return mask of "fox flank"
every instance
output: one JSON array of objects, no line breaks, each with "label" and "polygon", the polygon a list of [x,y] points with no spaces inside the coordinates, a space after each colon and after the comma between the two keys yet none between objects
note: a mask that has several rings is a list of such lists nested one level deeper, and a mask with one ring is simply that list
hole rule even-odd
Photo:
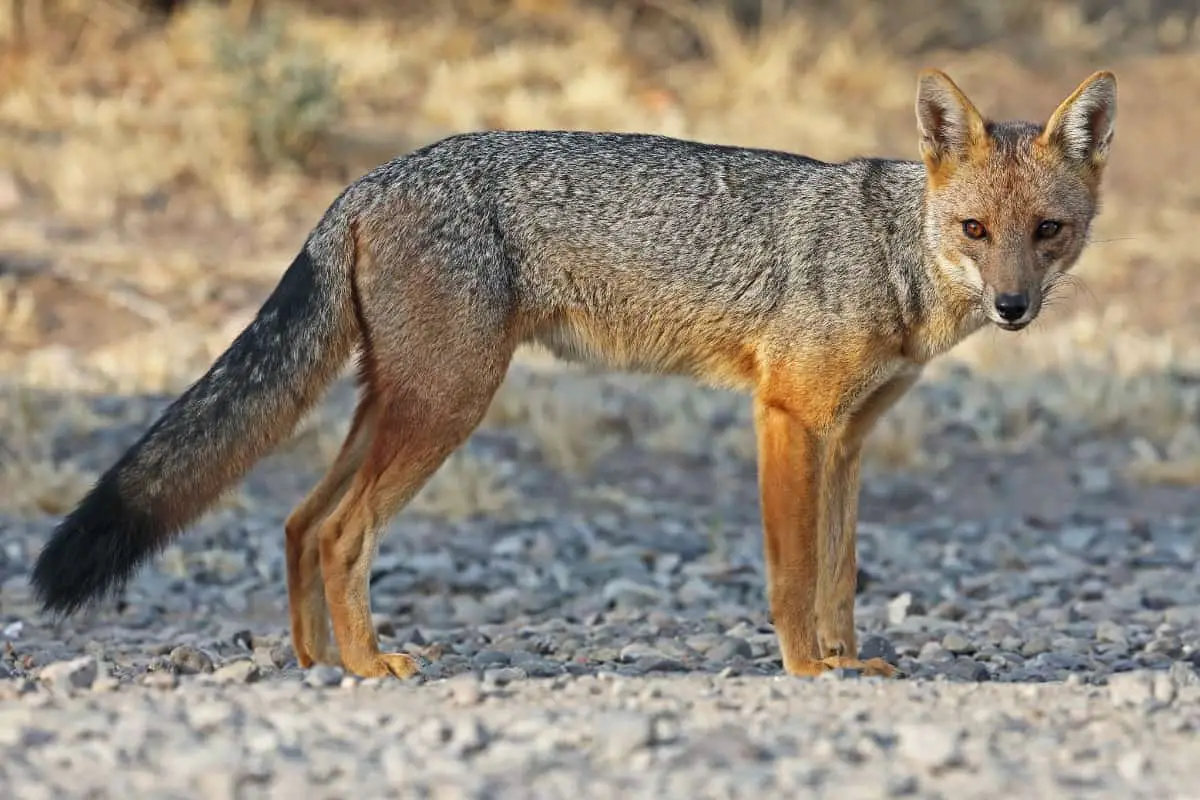
[{"label": "fox flank", "polygon": [[890,677],[897,671],[882,659],[859,660],[855,625],[856,535],[861,445],[880,417],[918,380],[926,363],[986,326],[1016,331],[1035,323],[1048,291],[1073,267],[1087,243],[1113,141],[1117,81],[1109,71],[1092,74],[1042,123],[988,120],[944,72],[926,70],[916,86],[917,161],[861,157],[835,164],[784,152],[707,144],[648,134],[550,131],[491,131],[454,135],[377,167],[348,186],[329,206],[254,319],[207,371],[166,410],[63,519],[35,563],[31,582],[46,611],[67,615],[111,595],[286,438],[353,356],[359,361],[360,400],[341,452],[284,524],[292,641],[301,667],[328,662],[363,677],[415,675],[419,664],[408,654],[381,652],[370,616],[370,566],[386,525],[479,425],[520,344],[540,342],[564,359],[620,370],[678,376],[744,392],[753,405],[769,605],[787,673],[810,676],[841,666]]}]

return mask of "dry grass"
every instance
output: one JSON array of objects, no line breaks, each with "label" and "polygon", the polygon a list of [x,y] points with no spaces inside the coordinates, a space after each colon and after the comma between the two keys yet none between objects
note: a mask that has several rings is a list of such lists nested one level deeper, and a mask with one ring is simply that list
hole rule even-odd
[{"label": "dry grass", "polygon": [[[1116,29],[1120,14],[1086,22],[1079,3],[1015,3],[975,18],[1004,36],[968,52],[930,49],[968,33],[944,3],[904,20],[872,3],[834,25],[828,13],[775,12],[757,32],[735,21],[724,4],[624,3],[614,12],[583,2],[512,3],[505,13],[465,0],[434,11],[356,18],[317,12],[300,4],[268,3],[262,27],[243,28],[239,11],[191,2],[157,28],[126,4],[47,4],[64,19],[23,55],[10,51],[0,69],[0,406],[0,509],[54,513],[76,496],[87,479],[44,444],[49,426],[86,430],[93,422],[78,403],[64,407],[71,418],[47,420],[23,407],[23,392],[94,393],[176,392],[199,373],[240,328],[314,220],[347,180],[381,160],[458,129],[539,127],[653,131],[720,142],[783,148],[832,159],[868,152],[911,157],[915,145],[911,107],[915,67],[934,62],[949,70],[985,109],[998,115],[1043,115],[1091,69],[1114,65],[1122,79],[1122,108],[1109,204],[1078,275],[1090,288],[1055,313],[1061,323],[1017,337],[985,334],[933,369],[924,391],[912,394],[884,420],[868,447],[874,469],[915,469],[945,464],[931,441],[948,427],[967,426],[994,448],[1021,448],[1036,440],[1049,418],[1129,441],[1132,473],[1147,480],[1200,482],[1197,387],[1179,375],[1194,374],[1188,291],[1200,266],[1192,247],[1200,192],[1189,179],[1200,167],[1186,132],[1200,114],[1177,103],[1200,89],[1195,30],[1185,9],[1136,28]],[[524,431],[554,468],[582,475],[617,444],[631,441],[669,456],[718,451],[731,459],[752,459],[753,441],[744,400],[677,381],[587,374],[549,364],[532,354],[501,390],[485,424]],[[517,503],[494,465],[460,453],[436,477],[416,505],[442,515],[497,511]],[[344,421],[321,413],[308,424],[325,458],[339,443]],[[957,406],[936,391],[939,380],[963,386]],[[630,22],[635,7],[656,20],[653,36]],[[1159,272],[1173,289],[1162,297],[1140,275]],[[489,8],[487,25],[455,15],[466,7]],[[1028,69],[1031,54],[1053,56],[1057,68]],[[709,423],[720,416],[738,421],[714,434]],[[1031,33],[1008,36],[1020,21]],[[1107,57],[1123,41],[1121,59]]]}]

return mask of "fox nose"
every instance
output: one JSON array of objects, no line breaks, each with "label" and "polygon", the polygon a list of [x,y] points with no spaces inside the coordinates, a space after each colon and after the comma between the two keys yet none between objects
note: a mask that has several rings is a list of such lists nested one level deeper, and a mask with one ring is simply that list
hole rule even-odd
[{"label": "fox nose", "polygon": [[1000,317],[1007,322],[1014,322],[1022,317],[1029,309],[1029,299],[1027,293],[1001,293],[996,295],[994,302],[995,308]]}]

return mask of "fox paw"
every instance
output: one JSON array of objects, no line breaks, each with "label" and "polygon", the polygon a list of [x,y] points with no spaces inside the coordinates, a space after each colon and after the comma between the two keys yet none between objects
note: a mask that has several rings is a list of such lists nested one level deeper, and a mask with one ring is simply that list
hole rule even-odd
[{"label": "fox paw", "polygon": [[881,658],[874,658],[863,660],[839,656],[823,659],[822,663],[828,665],[830,669],[846,669],[855,670],[868,677],[896,678],[902,675],[898,669]]},{"label": "fox paw", "polygon": [[361,662],[347,665],[348,671],[362,678],[391,677],[403,679],[413,677],[421,671],[419,662],[413,656],[402,653],[380,653],[366,659]]},{"label": "fox paw", "polygon": [[898,669],[880,658],[875,658],[864,660],[840,656],[833,656],[819,660],[803,660],[797,663],[784,665],[787,672],[795,676],[808,677],[814,677],[826,672],[836,669],[854,670],[867,677],[897,678],[902,675]]}]

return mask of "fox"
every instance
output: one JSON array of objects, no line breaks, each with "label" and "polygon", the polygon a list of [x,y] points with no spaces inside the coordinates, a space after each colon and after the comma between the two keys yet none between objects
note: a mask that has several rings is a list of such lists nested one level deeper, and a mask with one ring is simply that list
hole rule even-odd
[{"label": "fox", "polygon": [[520,345],[542,346],[563,360],[601,369],[675,376],[744,394],[752,404],[767,603],[785,674],[810,677],[838,668],[887,679],[904,675],[885,658],[860,659],[856,634],[856,532],[863,443],[877,422],[917,381],[928,364],[986,326],[1012,332],[1028,327],[1087,247],[1114,135],[1117,79],[1111,71],[1095,71],[1041,123],[986,118],[946,73],[931,66],[918,72],[915,103],[919,160],[862,156],[835,162],[777,150],[707,143],[646,133],[533,130],[487,130],[454,134],[381,164],[348,184],[326,209],[254,317],[203,375],[180,394],[57,524],[35,561],[30,580],[43,612],[66,617],[113,594],[286,438],[348,364],[355,368],[359,398],[345,440],[323,476],[285,519],[284,534],[290,637],[299,667],[330,663],[362,678],[411,678],[423,669],[413,654],[382,651],[371,617],[370,569],[387,524],[480,424]]}]

